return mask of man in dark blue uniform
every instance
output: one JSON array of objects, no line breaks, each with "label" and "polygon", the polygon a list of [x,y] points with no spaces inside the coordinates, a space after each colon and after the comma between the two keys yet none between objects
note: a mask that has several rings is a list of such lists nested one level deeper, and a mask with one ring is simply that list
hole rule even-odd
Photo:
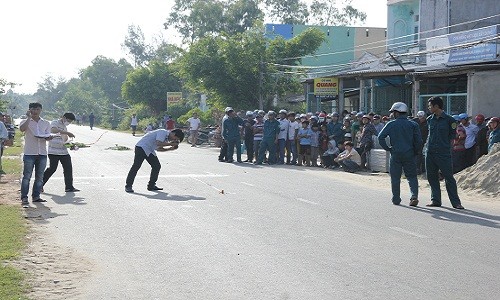
[{"label": "man in dark blue uniform", "polygon": [[[407,104],[400,102],[395,102],[389,111],[394,115],[395,119],[387,123],[381,131],[378,136],[379,143],[386,151],[390,151],[390,170],[392,194],[392,201],[394,205],[399,205],[401,201],[400,194],[400,186],[402,171],[403,170],[408,181],[411,195],[410,200],[410,206],[418,206],[418,185],[416,161],[416,156],[421,149],[422,140],[419,126],[414,122],[407,119]],[[391,147],[387,146],[386,138],[389,135]]]},{"label": "man in dark blue uniform", "polygon": [[439,176],[438,172],[440,170],[445,179],[446,187],[450,202],[455,209],[464,209],[458,196],[456,180],[453,177],[451,151],[451,141],[455,138],[457,125],[453,117],[446,114],[443,110],[443,100],[439,97],[431,97],[428,101],[428,108],[431,114],[427,119],[429,132],[425,157],[427,176],[428,181],[431,188],[431,202],[426,206],[433,207],[440,207],[442,203]]},{"label": "man in dark blue uniform", "polygon": [[227,143],[227,151],[226,162],[231,163],[233,162],[233,157],[234,149],[236,146],[237,158],[237,162],[242,163],[241,154],[241,133],[240,126],[243,126],[244,121],[231,109],[226,109],[228,117],[223,122],[223,128],[222,135],[224,139]]}]

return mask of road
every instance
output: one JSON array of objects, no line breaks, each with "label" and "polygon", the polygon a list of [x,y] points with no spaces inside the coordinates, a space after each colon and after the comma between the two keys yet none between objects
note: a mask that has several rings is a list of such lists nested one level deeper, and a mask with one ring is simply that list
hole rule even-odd
[{"label": "road", "polygon": [[[82,253],[96,265],[85,286],[84,299],[500,299],[500,206],[498,202],[482,201],[464,202],[465,211],[449,209],[450,203],[444,197],[442,208],[429,209],[422,205],[428,202],[428,191],[422,188],[421,207],[395,206],[390,203],[389,177],[289,166],[258,166],[217,162],[217,148],[192,148],[185,143],[176,151],[159,153],[162,168],[157,185],[166,189],[160,192],[149,192],[146,188],[150,167],[145,161],[134,184],[135,194],[124,193],[125,178],[133,159],[133,151],[105,150],[114,145],[133,147],[139,138],[128,134],[71,125],[69,130],[76,134],[78,142],[89,143],[91,147],[72,152],[76,187],[83,191],[73,194],[65,194],[61,169],[56,172],[45,188],[47,201],[54,217],[48,220],[47,227],[61,244]],[[403,191],[408,195],[405,181]]]}]

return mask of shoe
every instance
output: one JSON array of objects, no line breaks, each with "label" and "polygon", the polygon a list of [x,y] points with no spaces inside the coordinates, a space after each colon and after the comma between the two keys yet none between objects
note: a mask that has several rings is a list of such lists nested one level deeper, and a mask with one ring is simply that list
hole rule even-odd
[{"label": "shoe", "polygon": [[47,201],[41,198],[37,198],[39,199],[33,199],[32,201],[33,203],[38,202],[47,202]]},{"label": "shoe", "polygon": [[223,159],[218,159],[219,162],[225,162],[225,160]]},{"label": "shoe", "polygon": [[44,188],[42,187],[40,192],[43,193],[44,193]]},{"label": "shoe", "polygon": [[126,186],[125,189],[126,192],[129,193],[134,193],[134,189],[133,191],[132,187],[130,187]]},{"label": "shoe", "polygon": [[434,202],[432,202],[426,205],[428,207],[441,207],[441,204],[438,204]]},{"label": "shoe", "polygon": [[257,162],[257,161],[252,164],[257,165],[261,165],[264,163],[260,162]]},{"label": "shoe", "polygon": [[417,207],[415,206],[417,206],[419,202],[418,199],[414,198],[413,198],[409,200],[411,201],[410,202],[409,206]]},{"label": "shoe", "polygon": [[233,162],[232,158],[231,160],[228,160],[225,162],[229,163],[233,163]]},{"label": "shoe", "polygon": [[252,162],[248,159],[247,159],[242,162]]},{"label": "shoe", "polygon": [[148,187],[147,190],[150,191],[155,191],[162,190],[164,189],[156,186],[152,186],[154,187]]},{"label": "shoe", "polygon": [[22,199],[22,206],[23,208],[27,208],[31,207],[29,205],[28,199]]},{"label": "shoe", "polygon": [[65,189],[65,192],[79,192],[80,190],[75,188],[71,188],[69,189]]},{"label": "shoe", "polygon": [[191,147],[195,147],[195,145],[191,145]]},{"label": "shoe", "polygon": [[243,161],[241,160],[237,160],[238,163],[243,163]]},{"label": "shoe", "polygon": [[460,204],[458,205],[453,206],[453,208],[458,209],[464,209],[464,207]]}]

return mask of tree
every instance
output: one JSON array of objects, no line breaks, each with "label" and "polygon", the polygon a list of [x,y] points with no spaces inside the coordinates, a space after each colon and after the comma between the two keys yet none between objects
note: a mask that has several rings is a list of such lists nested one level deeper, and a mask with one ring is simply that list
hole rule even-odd
[{"label": "tree", "polygon": [[57,81],[50,75],[46,75],[40,83],[39,81],[37,90],[34,95],[36,101],[42,104],[45,112],[55,109],[55,105],[58,101],[62,99],[67,89],[67,82],[63,78],[59,78]]},{"label": "tree", "polygon": [[71,112],[83,114],[88,114],[93,112],[97,119],[101,119],[109,115],[110,102],[103,91],[96,86],[89,80],[84,80],[73,78],[67,84],[67,89],[60,101],[57,102],[56,107],[57,111],[61,114],[65,112]]},{"label": "tree", "polygon": [[122,101],[121,94],[121,87],[126,78],[127,72],[133,69],[131,65],[124,59],[120,59],[117,63],[112,59],[101,56],[97,56],[92,62],[92,64],[86,68],[80,71],[80,78],[85,81],[87,80],[104,92],[104,93],[109,100],[113,102],[118,103]]},{"label": "tree", "polygon": [[135,67],[139,66],[143,66],[146,62],[150,60],[152,51],[150,46],[145,43],[145,38],[143,32],[139,26],[129,25],[128,30],[128,34],[125,39],[124,44],[123,42],[122,47],[128,49],[129,53],[132,58],[134,62]]},{"label": "tree", "polygon": [[230,36],[206,37],[193,44],[190,49],[179,62],[179,74],[183,79],[187,88],[208,94],[210,103],[222,106],[232,106],[244,109],[253,109],[259,106],[259,98],[262,94],[267,101],[276,95],[280,96],[291,90],[295,90],[299,83],[295,78],[288,76],[277,76],[287,69],[280,70],[269,62],[277,62],[289,64],[298,64],[300,59],[296,58],[304,55],[314,53],[324,40],[324,34],[316,29],[309,29],[289,41],[279,37],[271,41],[265,38],[260,31],[252,30],[244,33]]},{"label": "tree", "polygon": [[197,40],[203,37],[212,35],[217,35],[224,32],[230,35],[243,32],[263,20],[263,12],[258,8],[259,0],[229,0],[225,1],[217,0],[176,0],[172,11],[164,24],[166,29],[173,27],[181,34],[184,42],[192,43]]},{"label": "tree", "polygon": [[310,11],[312,22],[312,24],[324,26],[339,25],[351,25],[359,22],[361,23],[366,20],[366,13],[362,12],[358,10],[352,6],[352,0],[343,0],[343,6],[340,10],[335,0],[314,0],[310,7]]},{"label": "tree", "polygon": [[174,75],[171,67],[167,63],[156,61],[152,61],[148,66],[138,68],[128,73],[126,80],[122,87],[122,96],[124,100],[128,101],[131,105],[136,104],[143,103],[149,106],[149,107],[155,116],[166,109],[166,104],[167,92],[181,91],[180,79]]},{"label": "tree", "polygon": [[279,23],[286,24],[306,24],[308,20],[309,14],[307,5],[300,0],[265,0],[266,5],[270,15],[271,19]]}]

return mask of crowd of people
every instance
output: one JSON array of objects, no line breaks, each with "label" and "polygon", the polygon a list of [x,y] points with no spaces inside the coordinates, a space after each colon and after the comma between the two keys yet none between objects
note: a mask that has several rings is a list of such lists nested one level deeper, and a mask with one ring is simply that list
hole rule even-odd
[{"label": "crowd of people", "polygon": [[[348,172],[355,172],[370,169],[369,160],[370,151],[377,142],[386,150],[391,152],[390,169],[394,204],[400,204],[399,187],[400,178],[403,170],[409,182],[411,192],[410,205],[414,206],[418,205],[418,192],[417,175],[426,172],[432,191],[432,202],[427,206],[441,206],[439,180],[444,179],[447,183],[447,188],[453,207],[462,209],[453,174],[475,163],[480,156],[487,154],[492,145],[500,141],[497,117],[486,118],[481,114],[476,115],[474,124],[466,113],[455,116],[448,116],[443,110],[443,100],[438,97],[432,97],[429,101],[429,115],[420,110],[415,117],[410,116],[406,104],[398,102],[393,105],[388,116],[383,116],[373,113],[356,112],[328,113],[324,111],[313,113],[301,113],[289,112],[283,109],[278,112],[258,110],[237,112],[231,107],[226,107],[221,128],[222,144],[218,159],[221,162],[233,163],[236,150],[236,161],[240,163],[249,162],[257,165],[268,164],[282,164],[311,167],[338,168]],[[242,148],[246,149],[246,160],[242,161]]]}]

